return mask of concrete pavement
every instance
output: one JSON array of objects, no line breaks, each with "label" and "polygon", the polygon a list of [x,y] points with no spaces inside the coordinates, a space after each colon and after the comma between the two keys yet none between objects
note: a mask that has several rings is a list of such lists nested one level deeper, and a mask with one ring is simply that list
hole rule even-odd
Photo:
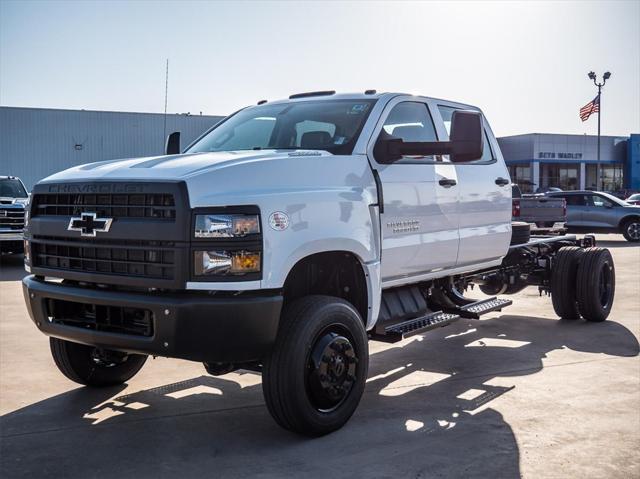
[{"label": "concrete pavement", "polygon": [[549,300],[532,287],[514,296],[514,306],[476,321],[464,320],[394,345],[371,342],[370,378],[358,411],[343,430],[312,441],[281,430],[270,417],[262,400],[260,376],[246,371],[218,377],[207,376],[201,364],[162,358],[148,361],[140,373],[125,386],[96,390],[79,387],[59,374],[50,356],[47,337],[42,336],[28,318],[21,293],[21,258],[2,258],[0,288],[0,477],[307,477],[529,477],[640,478],[640,246],[627,243],[618,235],[601,235],[598,244],[612,249],[617,270],[616,302],[609,321],[600,324],[556,320]]}]

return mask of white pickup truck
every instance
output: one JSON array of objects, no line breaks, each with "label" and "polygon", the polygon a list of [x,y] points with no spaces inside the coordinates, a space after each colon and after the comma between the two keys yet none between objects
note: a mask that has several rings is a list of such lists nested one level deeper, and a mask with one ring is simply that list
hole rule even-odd
[{"label": "white pickup truck", "polygon": [[478,284],[489,295],[512,294],[531,284],[552,295],[554,309],[562,318],[604,321],[611,310],[615,286],[614,264],[608,250],[595,247],[593,236],[530,237],[528,225],[511,224],[511,181],[497,142],[479,108],[421,96],[388,93],[338,94],[329,91],[293,95],[284,101],[262,102],[232,114],[182,151],[178,132],[168,136],[166,156],[94,163],[57,173],[34,186],[26,235],[24,294],[32,320],[49,337],[52,355],[61,372],[73,381],[93,387],[124,383],[139,371],[149,354],[203,362],[210,375],[245,369],[262,372],[264,397],[270,413],[283,428],[309,435],[322,435],[340,428],[354,412],[364,391],[368,367],[368,340],[398,341],[409,335],[507,307],[511,300],[493,297],[477,302],[462,295],[470,284]]}]

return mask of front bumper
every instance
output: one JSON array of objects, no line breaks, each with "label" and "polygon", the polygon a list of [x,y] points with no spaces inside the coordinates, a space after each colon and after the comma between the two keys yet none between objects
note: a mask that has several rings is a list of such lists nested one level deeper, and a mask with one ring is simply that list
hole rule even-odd
[{"label": "front bumper", "polygon": [[[32,275],[23,278],[23,292],[30,316],[38,328],[47,335],[70,341],[103,348],[141,354],[179,358],[197,361],[242,363],[261,360],[270,350],[276,337],[283,300],[281,295],[249,294],[221,297],[195,293],[143,293],[96,289],[43,281]],[[64,324],[51,317],[49,309],[50,299],[74,303],[150,310],[153,323],[153,335],[143,336],[102,331]]]}]

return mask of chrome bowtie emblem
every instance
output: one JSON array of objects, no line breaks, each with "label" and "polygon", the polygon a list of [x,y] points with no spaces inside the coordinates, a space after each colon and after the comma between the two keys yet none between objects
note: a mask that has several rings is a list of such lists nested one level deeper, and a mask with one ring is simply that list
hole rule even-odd
[{"label": "chrome bowtie emblem", "polygon": [[67,230],[70,231],[80,231],[81,236],[90,237],[95,237],[97,232],[108,232],[113,220],[112,218],[98,218],[96,213],[83,212],[79,217],[71,217]]}]

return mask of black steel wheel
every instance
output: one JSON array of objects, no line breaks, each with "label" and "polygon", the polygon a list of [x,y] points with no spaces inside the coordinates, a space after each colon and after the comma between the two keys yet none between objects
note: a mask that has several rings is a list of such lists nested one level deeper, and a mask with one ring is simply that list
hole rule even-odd
[{"label": "black steel wheel", "polygon": [[277,340],[271,355],[264,361],[262,382],[265,399],[269,411],[279,425],[286,429],[305,435],[316,436],[327,434],[342,427],[355,411],[363,393],[368,369],[368,342],[363,322],[355,308],[349,303],[339,298],[324,296],[309,296],[294,301],[283,313]]},{"label": "black steel wheel", "polygon": [[332,325],[321,332],[318,338],[313,341],[314,345],[310,351],[307,363],[306,386],[310,401],[318,411],[329,412],[339,407],[348,396],[356,380],[356,364],[358,360],[352,343],[344,333],[339,325]]},{"label": "black steel wheel", "polygon": [[625,222],[622,227],[622,233],[624,237],[627,241],[634,242],[640,242],[640,218],[635,218]]},{"label": "black steel wheel", "polygon": [[615,269],[612,256],[608,249],[595,247],[585,249],[585,254],[579,266],[577,274],[577,302],[580,313],[586,320],[596,322],[604,321],[610,313],[613,303],[615,292]]},{"label": "black steel wheel", "polygon": [[147,356],[100,349],[94,347],[50,337],[50,347],[52,356],[57,367],[66,377],[75,382],[83,385],[95,387],[103,387],[121,384],[132,378],[142,367],[146,361]]},{"label": "black steel wheel", "polygon": [[556,313],[560,318],[574,320],[580,318],[580,313],[578,309],[576,289],[576,281],[578,268],[584,252],[582,248],[572,246],[570,247],[563,247],[558,250],[553,261],[550,285],[553,308]]}]

